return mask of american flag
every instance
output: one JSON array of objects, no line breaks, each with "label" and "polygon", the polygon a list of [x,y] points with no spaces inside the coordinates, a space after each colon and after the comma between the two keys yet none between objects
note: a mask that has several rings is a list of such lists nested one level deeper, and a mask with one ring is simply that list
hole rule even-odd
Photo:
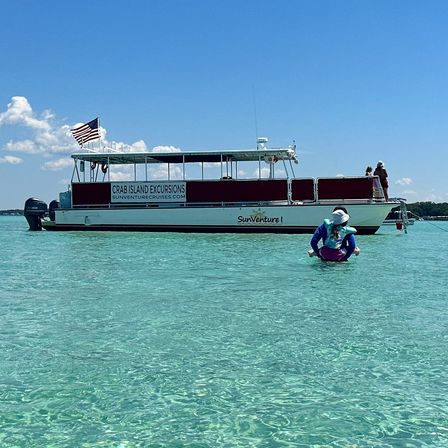
[{"label": "american flag", "polygon": [[90,141],[100,138],[99,129],[99,119],[97,118],[87,123],[71,129],[72,134],[80,146]]}]

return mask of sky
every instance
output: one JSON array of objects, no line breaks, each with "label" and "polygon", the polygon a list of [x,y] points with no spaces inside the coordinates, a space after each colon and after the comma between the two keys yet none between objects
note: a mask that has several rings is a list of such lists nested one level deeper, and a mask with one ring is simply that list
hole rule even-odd
[{"label": "sky", "polygon": [[68,186],[72,172],[71,153],[80,150],[69,131],[72,126],[100,117],[105,143],[130,151],[255,149],[256,136],[268,137],[271,147],[288,147],[295,139],[299,161],[294,173],[299,177],[314,177],[363,175],[368,164],[373,166],[382,159],[389,174],[389,196],[407,198],[409,204],[418,201],[448,202],[448,148],[448,2],[435,0],[269,0],[152,0],[63,2],[54,0],[0,1],[0,209],[21,208],[28,197],[34,196],[49,202]]}]

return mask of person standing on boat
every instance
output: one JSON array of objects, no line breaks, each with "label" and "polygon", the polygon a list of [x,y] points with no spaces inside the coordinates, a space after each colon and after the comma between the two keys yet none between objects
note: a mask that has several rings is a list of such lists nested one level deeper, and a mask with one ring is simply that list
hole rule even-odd
[{"label": "person standing on boat", "polygon": [[367,166],[366,169],[365,176],[371,177],[372,175],[373,177],[373,168],[371,166]]},{"label": "person standing on boat", "polygon": [[[316,229],[310,243],[315,255],[324,260],[329,261],[347,261],[354,252],[356,247],[356,242],[355,237],[356,229],[347,225],[350,217],[344,210],[337,208],[332,214],[331,220],[327,219]],[[323,241],[323,245],[320,249],[318,244],[321,239]]]},{"label": "person standing on boat", "polygon": [[384,193],[384,197],[386,201],[387,202],[389,198],[388,195],[388,174],[384,166],[384,164],[381,160],[377,162],[377,166],[374,172],[374,175],[379,177],[382,188]]}]

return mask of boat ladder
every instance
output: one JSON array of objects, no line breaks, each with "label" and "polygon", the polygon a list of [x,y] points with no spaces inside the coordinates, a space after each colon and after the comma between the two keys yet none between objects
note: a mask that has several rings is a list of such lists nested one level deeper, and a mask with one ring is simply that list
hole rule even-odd
[{"label": "boat ladder", "polygon": [[402,227],[403,231],[407,234],[407,227],[409,224],[409,220],[408,213],[406,205],[406,203],[403,199],[399,199],[400,203],[400,212],[401,222],[397,222],[397,229],[401,230]]}]

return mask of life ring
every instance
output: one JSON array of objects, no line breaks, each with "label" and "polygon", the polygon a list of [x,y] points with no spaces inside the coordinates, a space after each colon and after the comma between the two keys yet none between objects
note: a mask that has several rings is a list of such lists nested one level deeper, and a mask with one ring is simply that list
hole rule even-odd
[{"label": "life ring", "polygon": [[103,163],[101,166],[101,171],[105,174],[106,174],[108,169],[108,165],[107,163]]},{"label": "life ring", "polygon": [[266,156],[265,158],[265,162],[269,164],[273,164],[277,163],[278,159],[278,157],[274,155],[275,156],[268,157],[270,156]]},{"label": "life ring", "polygon": [[96,167],[96,162],[91,162],[90,166],[91,170],[94,170]]}]

